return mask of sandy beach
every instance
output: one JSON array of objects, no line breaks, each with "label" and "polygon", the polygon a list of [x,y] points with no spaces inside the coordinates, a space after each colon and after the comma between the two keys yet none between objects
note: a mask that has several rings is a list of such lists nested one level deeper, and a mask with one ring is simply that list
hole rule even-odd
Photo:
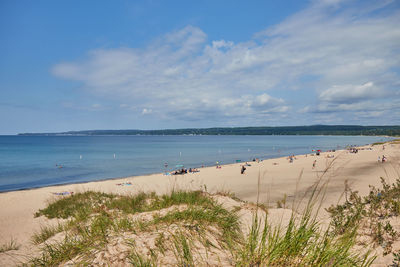
[{"label": "sandy beach", "polygon": [[[362,196],[369,192],[369,186],[380,186],[380,177],[384,178],[390,183],[394,182],[399,176],[400,166],[400,144],[391,144],[361,147],[357,153],[350,153],[346,150],[331,152],[323,152],[318,156],[310,154],[306,155],[296,155],[292,163],[286,158],[269,159],[259,162],[249,162],[243,175],[240,171],[243,163],[224,165],[220,168],[212,167],[200,168],[200,172],[181,175],[171,175],[157,174],[94,182],[56,186],[20,191],[0,193],[0,240],[2,244],[12,240],[21,245],[19,250],[0,254],[0,266],[8,266],[15,264],[15,260],[29,251],[30,247],[30,238],[44,223],[56,223],[43,217],[34,218],[34,213],[45,207],[49,200],[63,197],[53,194],[64,192],[80,192],[91,190],[121,194],[134,194],[142,191],[147,192],[166,193],[173,189],[204,190],[211,193],[220,192],[228,192],[233,193],[239,198],[245,201],[254,202],[258,201],[272,208],[276,208],[276,202],[287,195],[287,203],[292,203],[293,198],[300,199],[316,181],[320,180],[326,183],[326,193],[321,207],[325,208],[337,203],[345,190],[345,182],[353,190],[358,190]],[[378,162],[378,157],[382,158],[384,154],[388,160],[384,163]],[[325,217],[326,213],[322,211],[320,216]]]}]

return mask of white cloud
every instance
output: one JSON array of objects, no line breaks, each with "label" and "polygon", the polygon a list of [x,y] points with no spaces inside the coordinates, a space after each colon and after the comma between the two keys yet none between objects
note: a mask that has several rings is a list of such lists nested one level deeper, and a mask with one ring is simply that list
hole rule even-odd
[{"label": "white cloud", "polygon": [[[55,65],[51,71],[58,77],[82,82],[84,88],[99,96],[130,102],[138,114],[152,114],[164,119],[213,120],[227,121],[231,118],[242,117],[259,122],[271,114],[285,115],[295,104],[302,115],[312,111],[329,112],[363,110],[374,112],[368,104],[371,99],[395,94],[400,80],[399,73],[394,70],[400,66],[399,48],[400,40],[400,10],[390,7],[384,12],[377,12],[391,1],[381,3],[366,1],[357,6],[352,6],[353,1],[326,0],[313,2],[310,7],[255,35],[254,39],[239,43],[223,40],[207,40],[206,33],[197,27],[189,26],[161,37],[146,47],[139,49],[127,48],[103,49],[91,51],[86,59],[76,62],[66,62]],[[316,93],[300,99],[292,97],[291,90],[306,90]],[[321,101],[319,108],[301,108],[305,106],[313,106],[312,101]],[[317,77],[312,80],[303,81],[303,77]]]},{"label": "white cloud", "polygon": [[354,103],[359,102],[363,100],[378,98],[384,96],[385,92],[380,88],[374,86],[373,82],[368,82],[361,85],[335,85],[328,89],[329,90],[324,91],[319,95],[319,99],[323,101],[337,103]]}]

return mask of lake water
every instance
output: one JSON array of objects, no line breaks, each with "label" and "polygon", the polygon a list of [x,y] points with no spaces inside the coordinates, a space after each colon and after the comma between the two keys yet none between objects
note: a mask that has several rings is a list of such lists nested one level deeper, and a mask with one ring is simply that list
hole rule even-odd
[{"label": "lake water", "polygon": [[[234,163],[238,160],[249,161],[255,158],[264,159],[292,155],[310,153],[314,149],[326,150],[343,148],[348,145],[363,145],[386,140],[389,138],[366,136],[0,136],[0,192],[32,188],[60,184],[74,183],[163,172],[174,169],[176,165],[183,165],[188,168],[215,165],[216,161],[222,164]],[[167,162],[168,168],[164,167]]]}]

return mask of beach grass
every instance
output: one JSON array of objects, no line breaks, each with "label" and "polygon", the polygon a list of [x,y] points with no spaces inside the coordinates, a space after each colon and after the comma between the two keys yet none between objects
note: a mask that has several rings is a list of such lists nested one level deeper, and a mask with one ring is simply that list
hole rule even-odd
[{"label": "beach grass", "polygon": [[98,207],[106,201],[116,197],[115,195],[98,192],[90,191],[74,194],[72,196],[60,199],[56,201],[52,202],[44,209],[42,209],[35,213],[35,218],[43,215],[50,219],[59,218],[66,219],[76,215],[78,211],[84,216],[90,213],[93,209]]},{"label": "beach grass", "polygon": [[151,258],[153,257],[147,258],[139,253],[135,250],[134,250],[128,255],[129,263],[136,267],[157,267],[156,258]]},{"label": "beach grass", "polygon": [[97,212],[103,209],[117,210],[127,214],[134,214],[139,212],[143,212],[157,210],[169,207],[175,205],[187,204],[188,205],[198,205],[202,206],[213,205],[213,201],[207,197],[200,191],[174,191],[167,195],[158,196],[154,193],[149,193],[147,194],[142,192],[135,195],[123,196],[112,194],[101,193],[92,191],[85,191],[87,192],[77,193],[69,197],[64,198],[51,203],[44,209],[42,209],[35,213],[36,217],[43,215],[50,219],[55,218],[66,219],[72,217],[85,217],[89,214]]},{"label": "beach grass", "polygon": [[[220,233],[219,243],[226,247],[234,248],[232,244],[240,241],[242,237],[239,231],[239,225],[236,213],[225,209],[214,201],[208,194],[200,191],[174,191],[169,194],[159,196],[153,193],[141,193],[129,196],[121,196],[87,191],[63,198],[51,203],[44,209],[37,212],[36,216],[44,215],[49,218],[61,218],[70,220],[65,227],[65,239],[57,242],[48,242],[50,237],[59,231],[62,227],[42,227],[41,231],[33,236],[34,244],[44,243],[41,256],[34,258],[30,262],[32,266],[43,266],[59,264],[67,261],[82,262],[93,257],[93,253],[106,247],[111,237],[125,232],[140,233],[154,231],[163,226],[178,225],[178,231],[169,234],[170,247],[174,247],[174,254],[178,263],[185,264],[193,264],[193,257],[190,244],[198,241],[203,244],[211,244],[205,237],[207,233],[207,227],[212,226]],[[153,266],[156,256],[163,253],[166,247],[159,242],[158,248],[153,257],[149,258],[140,254],[136,249],[132,248],[132,252],[127,256],[132,264],[140,266]],[[146,221],[132,218],[133,215],[153,211],[157,211],[170,208],[175,207],[163,214],[153,214],[151,219]],[[177,209],[183,205],[186,209],[181,210]]]},{"label": "beach grass", "polygon": [[11,240],[7,242],[0,245],[0,253],[2,253],[14,250],[18,250],[20,247],[20,245],[14,240],[16,239],[11,239]]},{"label": "beach grass", "polygon": [[64,230],[64,226],[60,223],[54,226],[45,226],[47,225],[41,226],[41,230],[35,233],[34,233],[31,239],[33,244],[37,244],[36,245],[40,244],[44,242],[55,235],[56,234],[63,231]]},{"label": "beach grass", "polygon": [[376,257],[370,255],[369,251],[362,253],[354,252],[352,249],[356,243],[356,227],[348,228],[344,232],[339,235],[331,235],[330,228],[324,230],[312,214],[312,210],[308,207],[303,214],[296,216],[293,214],[289,221],[287,226],[277,225],[273,226],[268,223],[268,217],[265,218],[263,224],[261,219],[256,214],[253,218],[250,232],[244,244],[237,253],[236,265],[239,266],[370,266]]},{"label": "beach grass", "polygon": [[[324,176],[333,165],[334,161],[331,161],[311,188],[306,192],[307,198],[299,200],[294,199],[291,216],[287,224],[283,225],[282,221],[276,225],[269,223],[268,213],[265,213],[265,218],[260,218],[257,211],[254,213],[251,227],[248,235],[244,243],[239,249],[236,254],[236,266],[358,266],[363,267],[370,266],[376,258],[368,248],[361,252],[355,252],[354,247],[356,243],[358,224],[347,225],[342,228],[342,232],[338,233],[330,225],[324,228],[318,219],[318,214],[325,195],[326,186],[330,179],[323,181]],[[286,194],[277,203],[277,208],[286,208],[287,200]],[[295,205],[295,201],[299,203],[304,201],[306,202],[306,206],[299,212],[299,205]],[[298,179],[301,180],[301,173]],[[260,173],[258,179],[261,179]]]}]

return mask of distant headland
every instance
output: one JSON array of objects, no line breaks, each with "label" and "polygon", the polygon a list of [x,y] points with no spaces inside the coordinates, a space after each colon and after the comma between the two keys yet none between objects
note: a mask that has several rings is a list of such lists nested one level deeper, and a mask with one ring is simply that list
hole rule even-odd
[{"label": "distant headland", "polygon": [[226,127],[204,128],[165,129],[153,130],[138,130],[134,129],[118,130],[92,130],[72,131],[53,133],[20,133],[17,135],[30,136],[58,136],[81,135],[89,136],[110,135],[356,135],[379,136],[400,136],[400,126],[371,126],[349,125],[313,125],[309,126],[289,126],[267,127]]}]

